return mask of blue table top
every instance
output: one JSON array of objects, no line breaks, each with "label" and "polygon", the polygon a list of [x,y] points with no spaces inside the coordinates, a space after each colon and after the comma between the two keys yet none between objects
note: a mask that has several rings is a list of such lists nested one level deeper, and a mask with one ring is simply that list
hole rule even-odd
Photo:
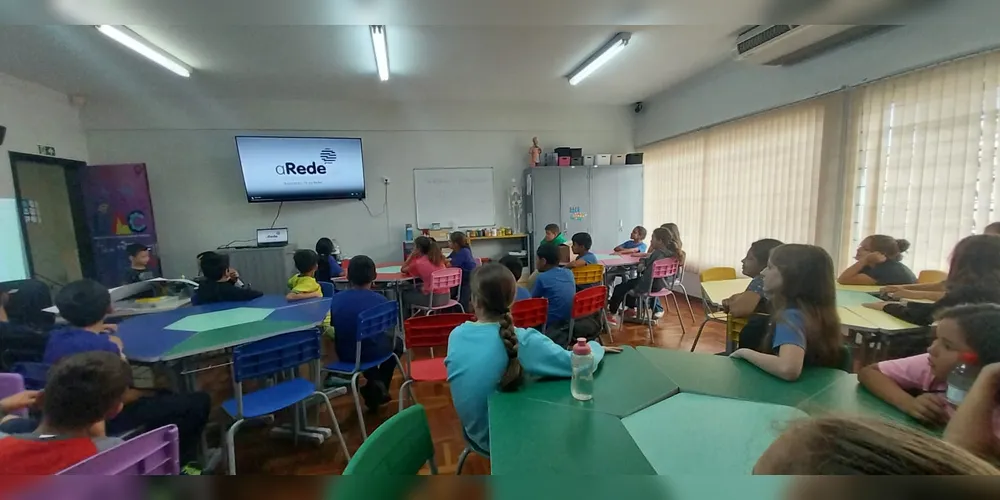
[{"label": "blue table top", "polygon": [[131,360],[147,362],[165,361],[185,356],[169,357],[170,351],[183,342],[203,332],[172,328],[167,328],[181,320],[197,315],[241,308],[255,308],[272,310],[263,320],[250,320],[254,327],[254,336],[250,338],[204,345],[200,352],[188,352],[183,355],[193,355],[234,346],[288,332],[290,323],[317,325],[323,321],[330,308],[330,297],[289,302],[284,296],[266,295],[248,302],[230,302],[178,308],[174,310],[132,317],[119,324],[118,335],[122,340],[126,357]]}]

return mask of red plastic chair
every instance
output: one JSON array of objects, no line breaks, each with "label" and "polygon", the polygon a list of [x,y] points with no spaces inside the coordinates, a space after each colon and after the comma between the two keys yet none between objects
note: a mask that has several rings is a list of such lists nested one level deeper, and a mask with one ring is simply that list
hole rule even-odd
[{"label": "red plastic chair", "polygon": [[574,333],[575,329],[575,320],[587,317],[600,313],[601,320],[603,329],[610,334],[611,330],[604,312],[607,302],[607,286],[601,285],[585,289],[575,294],[573,302],[570,323],[569,345],[573,344],[576,337]]},{"label": "red plastic chair", "polygon": [[[424,290],[430,290],[432,291],[446,288],[450,291],[454,287],[458,286],[458,292],[456,296],[461,297],[462,268],[445,268],[433,272],[431,276],[431,284],[423,283]],[[436,310],[446,309],[457,306],[464,313],[464,309],[458,301],[450,298],[445,304],[437,306],[433,305],[433,293],[428,293],[428,306],[415,305],[411,305],[411,312],[415,315],[417,311],[425,311],[425,315],[429,315]]]},{"label": "red plastic chair", "polygon": [[514,326],[518,328],[536,328],[542,326],[541,331],[545,331],[548,312],[548,300],[545,298],[532,298],[515,302],[511,308],[511,314],[513,318]]},{"label": "red plastic chair", "polygon": [[[652,311],[649,307],[647,299],[652,298],[657,299],[671,297],[675,304],[675,311],[682,330],[682,339],[686,332],[683,321],[681,317],[679,303],[676,296],[670,288],[680,275],[682,267],[676,258],[664,258],[653,262],[652,278],[648,289],[637,293],[630,292],[637,297],[639,308],[639,317],[645,318],[642,313],[648,314],[652,319]],[[657,280],[665,280],[665,285],[660,291],[652,291],[652,284]],[[647,321],[650,343],[653,341],[652,321]],[[663,308],[668,310],[665,303]]]},{"label": "red plastic chair", "polygon": [[[406,358],[407,366],[405,381],[400,385],[399,402],[399,411],[404,409],[404,391],[408,389],[411,400],[416,401],[412,389],[412,382],[439,382],[447,380],[447,373],[444,363],[444,358],[434,358],[433,347],[446,347],[451,333],[456,327],[466,322],[475,320],[475,315],[464,313],[452,313],[427,316],[413,317],[404,322],[404,347],[407,354]],[[414,348],[430,348],[431,359],[412,360],[412,355],[408,352]]]}]

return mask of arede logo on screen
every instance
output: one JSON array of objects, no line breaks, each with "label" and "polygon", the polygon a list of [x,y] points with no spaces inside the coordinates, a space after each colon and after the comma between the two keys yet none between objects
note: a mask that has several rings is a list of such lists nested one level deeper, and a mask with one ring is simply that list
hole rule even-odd
[{"label": "arede logo on screen", "polygon": [[283,165],[276,166],[275,170],[278,175],[325,175],[328,171],[326,166],[336,162],[337,156],[336,152],[329,148],[325,148],[320,153],[320,158],[323,164],[317,165],[315,160],[308,165],[297,164],[294,162],[287,162]]}]

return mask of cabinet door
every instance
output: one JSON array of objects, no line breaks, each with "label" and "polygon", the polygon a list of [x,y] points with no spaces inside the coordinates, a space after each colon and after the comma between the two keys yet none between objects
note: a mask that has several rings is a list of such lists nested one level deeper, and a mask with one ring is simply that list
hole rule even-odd
[{"label": "cabinet door", "polygon": [[536,248],[544,238],[544,228],[547,224],[554,223],[561,226],[560,193],[560,173],[558,169],[536,168],[529,171],[531,179],[530,207],[527,211],[531,214],[526,227],[531,234],[531,249]]},{"label": "cabinet door", "polygon": [[621,218],[619,212],[619,175],[617,166],[599,167],[590,169],[591,185],[591,212],[588,216],[591,220],[591,233],[593,240],[593,250],[600,252],[608,252],[627,239],[628,234],[622,235]]},{"label": "cabinet door", "polygon": [[[643,224],[643,174],[642,167],[620,167],[617,171],[617,209],[619,220],[619,225],[622,229],[621,240],[622,242],[628,239],[632,229],[636,226]],[[651,233],[654,228],[647,227],[647,232]],[[649,235],[645,242],[649,243]]]},{"label": "cabinet door", "polygon": [[561,208],[560,217],[565,237],[569,240],[574,233],[581,232],[590,232],[591,203],[589,178],[587,168],[583,167],[560,169],[560,188]]}]

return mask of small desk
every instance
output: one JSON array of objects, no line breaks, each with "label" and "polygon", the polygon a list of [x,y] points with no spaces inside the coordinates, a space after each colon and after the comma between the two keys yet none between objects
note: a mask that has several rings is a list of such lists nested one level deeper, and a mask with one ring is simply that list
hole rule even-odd
[{"label": "small desk", "polygon": [[264,296],[252,301],[241,303],[220,303],[182,308],[157,314],[137,316],[125,320],[118,326],[118,336],[123,340],[125,356],[131,360],[150,363],[170,361],[228,348],[279,335],[311,328],[321,323],[330,309],[330,298],[321,298],[290,302],[281,296]]},{"label": "small desk", "polygon": [[798,381],[790,382],[779,379],[759,369],[748,362],[715,355],[685,352],[641,346],[636,350],[685,392],[790,406],[796,406],[848,374],[839,370],[824,368],[809,368],[804,370]]},{"label": "small desk", "polygon": [[744,292],[751,281],[751,278],[738,278],[738,279],[714,281],[701,283],[701,286],[706,296],[705,298],[711,303],[718,304],[724,300],[736,294]]},{"label": "small desk", "polygon": [[781,433],[780,424],[808,416],[803,412],[792,407],[686,393],[681,393],[622,419],[622,423],[643,454],[659,475],[697,475],[714,474],[728,476],[749,475],[760,456]]},{"label": "small desk", "polygon": [[589,401],[579,401],[573,398],[570,391],[570,379],[528,381],[525,387],[516,392],[495,395],[493,400],[502,399],[534,400],[609,414],[620,418],[638,411],[673,395],[678,392],[678,386],[632,347],[623,346],[623,352],[616,354],[606,354],[595,375],[594,398]]},{"label": "small desk", "polygon": [[491,444],[491,471],[493,475],[512,474],[530,474],[534,476],[559,475],[567,479],[574,476],[652,474],[656,473],[633,440],[618,417],[601,412],[589,411],[565,405],[509,396],[517,394],[496,393],[490,398],[489,409]]},{"label": "small desk", "polygon": [[893,406],[881,400],[864,388],[860,386],[856,375],[850,374],[845,377],[839,378],[821,391],[800,404],[799,408],[812,415],[820,415],[828,413],[837,414],[856,414],[872,417],[878,417],[907,425],[928,432],[940,434],[940,430],[936,431],[929,429]]}]

